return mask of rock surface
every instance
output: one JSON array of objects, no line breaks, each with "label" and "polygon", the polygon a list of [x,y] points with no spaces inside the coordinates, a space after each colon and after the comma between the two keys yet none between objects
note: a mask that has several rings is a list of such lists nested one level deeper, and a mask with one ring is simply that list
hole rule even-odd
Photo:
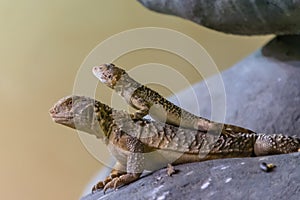
[{"label": "rock surface", "polygon": [[[134,183],[120,188],[116,191],[108,191],[106,195],[100,192],[86,196],[81,200],[98,200],[102,199],[109,200],[114,200],[118,199],[127,200],[142,200],[147,199],[152,200],[159,199],[163,200],[174,199],[210,199],[214,200],[219,199],[229,200],[252,199],[262,199],[266,200],[281,199],[298,200],[300,193],[300,167],[300,153],[293,154],[263,157],[214,160],[205,162],[174,166],[179,172],[171,177],[167,176],[166,169],[159,170],[150,175],[146,176]],[[261,162],[274,163],[277,167],[271,172],[267,173],[261,170],[259,166]]]},{"label": "rock surface", "polygon": [[[114,192],[108,192],[105,196],[101,191],[87,196],[81,200],[116,199],[128,200],[139,199],[265,199],[299,199],[300,193],[300,153],[282,155],[251,158],[223,159],[175,166],[180,172],[169,178],[166,174],[166,169],[160,170]],[[228,70],[221,73],[224,83],[227,97],[226,106],[226,122],[246,127],[258,132],[271,133],[281,133],[300,136],[300,51],[300,36],[283,36],[276,38],[267,45]],[[199,106],[201,115],[210,118],[210,97],[204,81],[193,86],[197,93],[198,102],[205,102]],[[278,166],[273,172],[267,173],[260,170],[258,165],[262,162],[271,162]],[[193,111],[195,107],[194,101],[190,98],[183,98],[186,109]],[[178,96],[189,96],[189,90],[178,93]],[[214,81],[214,76],[207,81]]]},{"label": "rock surface", "polygon": [[227,33],[243,35],[255,35],[270,34],[283,35],[300,34],[300,0],[289,0],[285,1],[275,0],[265,0],[253,1],[247,0],[243,1],[239,0],[226,0],[228,1],[220,0],[170,0],[137,0],[140,2],[146,7],[157,12],[174,15],[190,20],[199,24],[215,30]]}]

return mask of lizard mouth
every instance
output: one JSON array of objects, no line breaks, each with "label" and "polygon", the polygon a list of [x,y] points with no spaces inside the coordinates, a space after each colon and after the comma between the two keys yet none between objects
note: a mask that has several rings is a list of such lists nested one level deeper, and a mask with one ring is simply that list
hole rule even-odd
[{"label": "lizard mouth", "polygon": [[65,115],[61,116],[63,115],[55,114],[50,114],[51,117],[54,122],[59,124],[67,126],[73,128],[75,128],[74,121],[73,123],[74,116],[68,115],[67,116]]},{"label": "lizard mouth", "polygon": [[54,107],[49,110],[49,113],[53,121],[59,123],[68,122],[72,121],[73,117],[74,119],[74,114],[72,112],[64,113],[59,112],[56,108],[57,107]]},{"label": "lizard mouth", "polygon": [[74,116],[72,115],[66,115],[54,114],[50,113],[50,115],[54,122],[67,122],[73,119]]}]

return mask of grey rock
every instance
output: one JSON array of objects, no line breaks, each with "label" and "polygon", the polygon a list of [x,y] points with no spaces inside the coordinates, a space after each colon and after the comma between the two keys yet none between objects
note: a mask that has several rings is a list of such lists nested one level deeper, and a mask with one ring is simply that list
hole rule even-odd
[{"label": "grey rock", "polygon": [[247,0],[243,1],[239,0],[190,0],[137,0],[140,2],[146,7],[154,11],[167,14],[174,15],[190,20],[199,24],[215,30],[227,33],[243,35],[257,35],[270,34],[283,35],[300,34],[300,0],[287,0],[283,1],[279,0],[261,0],[257,1],[251,0]]},{"label": "grey rock", "polygon": [[[105,195],[100,191],[82,198],[82,200],[115,199],[129,200],[142,199],[262,199],[299,199],[300,193],[300,153],[250,158],[222,159],[174,166],[179,172],[171,177],[166,176],[166,169],[162,169],[150,174],[127,186],[122,187],[116,191],[110,191]],[[281,133],[300,136],[300,51],[300,36],[284,36],[276,38],[264,47],[221,74],[224,82],[227,97],[226,106],[226,122],[246,127],[259,132],[270,133]],[[210,96],[204,81],[193,86],[197,93],[198,102],[203,102],[200,106],[200,112],[202,116],[210,117]],[[262,162],[273,163],[277,166],[272,172],[267,173],[258,168]],[[181,103],[189,110],[195,110],[194,100],[190,98],[182,98],[186,101]],[[178,96],[186,96],[189,89],[178,94]],[[214,81],[214,76],[207,81]]]},{"label": "grey rock", "polygon": [[[300,193],[300,167],[300,153],[293,153],[295,154],[261,157],[249,158],[223,159],[175,166],[175,169],[179,171],[171,177],[167,176],[166,169],[162,169],[142,178],[134,183],[120,188],[116,191],[108,191],[105,195],[100,191],[82,198],[82,200],[114,200],[118,199],[127,200],[162,199],[166,200],[170,199],[174,200],[179,199],[203,199],[208,200],[225,199],[223,200],[258,199],[270,200],[277,199],[283,199],[298,200]],[[267,173],[261,170],[258,166],[263,162],[276,164],[276,168],[271,172]]]}]

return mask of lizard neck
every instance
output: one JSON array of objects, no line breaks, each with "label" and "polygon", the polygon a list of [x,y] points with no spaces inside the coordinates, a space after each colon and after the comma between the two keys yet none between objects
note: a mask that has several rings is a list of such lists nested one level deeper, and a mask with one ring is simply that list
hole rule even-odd
[{"label": "lizard neck", "polygon": [[114,119],[113,118],[113,114],[114,110],[110,107],[109,106],[98,101],[95,101],[95,113],[97,117],[97,121],[99,122],[100,127],[104,133],[105,137],[109,137],[109,135],[111,131],[113,124]]},{"label": "lizard neck", "polygon": [[117,93],[125,98],[126,101],[129,101],[132,96],[132,95],[136,89],[140,88],[142,85],[133,79],[126,73],[121,76],[121,77],[118,81],[114,88]]}]

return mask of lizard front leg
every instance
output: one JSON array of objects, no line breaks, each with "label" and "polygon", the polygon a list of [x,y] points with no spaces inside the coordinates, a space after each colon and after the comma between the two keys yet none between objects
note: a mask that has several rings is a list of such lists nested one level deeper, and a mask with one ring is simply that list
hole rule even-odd
[{"label": "lizard front leg", "polygon": [[111,188],[112,189],[116,189],[121,186],[124,185],[128,184],[137,180],[141,175],[144,169],[145,160],[144,155],[144,151],[143,144],[137,139],[133,137],[128,136],[127,140],[126,141],[126,145],[129,151],[129,155],[127,157],[127,173],[120,176],[114,178],[104,186],[104,193],[107,189]]},{"label": "lizard front leg", "polygon": [[130,116],[132,120],[136,120],[141,119],[148,114],[149,114],[149,110],[139,110],[135,112],[130,114]]},{"label": "lizard front leg", "polygon": [[146,101],[142,98],[138,97],[134,95],[133,95],[130,100],[130,104],[136,109],[137,109],[137,111],[131,114],[131,118],[134,120],[135,119],[140,119],[149,114],[150,107]]}]

